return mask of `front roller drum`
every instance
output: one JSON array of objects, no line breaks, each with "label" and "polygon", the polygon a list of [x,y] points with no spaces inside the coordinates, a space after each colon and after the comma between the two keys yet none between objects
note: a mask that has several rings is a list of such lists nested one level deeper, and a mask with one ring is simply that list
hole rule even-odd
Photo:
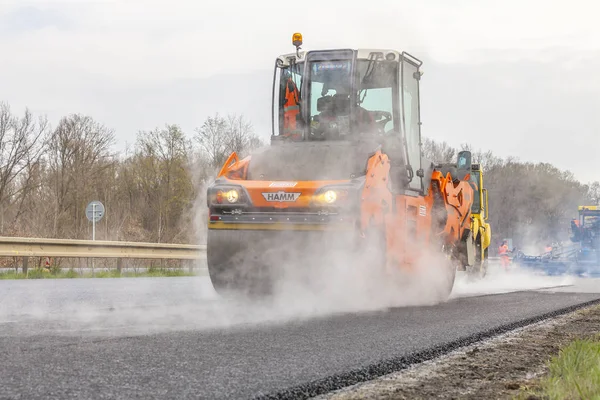
[{"label": "front roller drum", "polygon": [[231,292],[249,295],[258,294],[267,294],[271,292],[273,279],[270,266],[264,262],[266,253],[260,246],[261,242],[259,233],[254,231],[222,230],[209,230],[207,240],[207,263],[210,277],[215,291],[220,294],[225,294]]},{"label": "front roller drum", "polygon": [[301,284],[311,281],[313,273],[330,264],[344,262],[342,256],[350,253],[355,250],[357,237],[354,231],[331,232],[316,230],[209,230],[207,241],[207,260],[210,277],[216,291],[220,293],[233,292],[254,295],[269,295],[274,293],[277,284],[291,280]]}]

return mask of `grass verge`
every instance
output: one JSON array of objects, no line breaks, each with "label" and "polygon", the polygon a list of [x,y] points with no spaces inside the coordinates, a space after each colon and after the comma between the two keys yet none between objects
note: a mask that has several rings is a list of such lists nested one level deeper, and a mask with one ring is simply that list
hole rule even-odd
[{"label": "grass verge", "polygon": [[600,334],[592,339],[577,339],[560,349],[558,354],[549,360],[547,374],[540,379],[535,389],[524,390],[517,398],[522,399],[530,399],[534,398],[549,399],[600,399]]},{"label": "grass verge", "polygon": [[0,273],[0,280],[17,279],[62,279],[85,278],[116,278],[139,277],[168,277],[195,276],[197,273],[186,270],[162,269],[154,269],[143,272],[124,272],[120,273],[116,270],[104,271],[98,271],[93,274],[90,272],[84,273],[80,273],[74,270],[60,271],[47,271],[37,269],[28,271],[28,274],[13,272],[14,271]]}]

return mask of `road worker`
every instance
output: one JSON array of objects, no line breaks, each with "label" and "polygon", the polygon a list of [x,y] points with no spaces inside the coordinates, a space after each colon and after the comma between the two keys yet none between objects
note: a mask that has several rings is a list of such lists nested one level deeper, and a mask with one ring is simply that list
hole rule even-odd
[{"label": "road worker", "polygon": [[303,133],[298,127],[297,117],[300,112],[300,93],[296,84],[290,75],[285,84],[286,85],[285,94],[285,102],[283,106],[284,117],[283,126],[283,136],[295,139],[299,139]]},{"label": "road worker", "polygon": [[582,233],[580,227],[580,221],[577,219],[572,219],[571,222],[571,230],[573,235],[571,239],[572,241],[577,242],[581,240],[582,238]]},{"label": "road worker", "polygon": [[507,269],[510,263],[509,256],[508,257],[509,250],[506,239],[504,240],[498,249],[498,253],[500,257],[501,263],[504,269]]}]

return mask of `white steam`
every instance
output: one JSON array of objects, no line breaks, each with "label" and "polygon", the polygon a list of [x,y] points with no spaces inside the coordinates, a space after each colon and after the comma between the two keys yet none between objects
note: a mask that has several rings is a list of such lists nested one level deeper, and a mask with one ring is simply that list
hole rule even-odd
[{"label": "white steam", "polygon": [[[249,249],[234,266],[251,274],[252,264],[261,261],[270,263],[277,276],[272,296],[256,300],[243,296],[220,296],[215,293],[208,277],[91,279],[28,281],[0,281],[0,321],[30,321],[35,325],[25,333],[50,332],[54,334],[78,332],[103,335],[140,334],[170,331],[226,328],[230,329],[265,323],[281,323],[337,314],[382,311],[390,308],[420,305],[433,305],[445,301],[446,275],[444,271],[446,260],[440,254],[421,248],[422,256],[409,272],[396,267],[388,271],[378,267],[381,247],[363,248],[345,238],[335,236],[328,242],[313,239],[299,243],[292,237],[277,234],[261,246],[256,236],[250,233],[246,239]],[[459,272],[451,298],[457,297],[536,289],[573,283],[568,277],[546,277],[515,269],[505,272],[492,267],[487,277],[479,281],[471,281]],[[198,178],[199,185],[193,214],[199,244],[206,244],[206,187],[208,182]],[[407,243],[407,248],[415,248],[419,244]]]},{"label": "white steam", "polygon": [[504,268],[496,264],[492,264],[487,275],[483,280],[474,282],[469,280],[466,276],[459,276],[456,281],[452,297],[456,298],[461,297],[505,293],[519,291],[536,290],[553,287],[557,287],[575,285],[578,281],[578,277],[568,275],[556,276],[549,276],[541,272],[512,266],[505,270]]},{"label": "white steam", "polygon": [[[435,263],[422,266],[422,272],[404,285],[395,283],[385,275],[372,273],[367,264],[348,263],[340,256],[340,263],[314,264],[304,274],[298,269],[288,270],[281,279],[273,296],[261,299],[250,299],[246,297],[221,297],[214,292],[209,278],[205,276],[177,278],[119,278],[23,281],[0,281],[1,302],[0,323],[5,329],[15,325],[21,326],[21,334],[86,335],[128,335],[190,330],[239,329],[260,324],[277,324],[333,315],[341,313],[384,312],[389,308],[413,305],[430,305],[441,302]],[[506,271],[493,267],[487,277],[479,281],[470,281],[461,273],[457,277],[452,298],[539,289],[574,284],[575,277],[548,277],[517,269]]]}]

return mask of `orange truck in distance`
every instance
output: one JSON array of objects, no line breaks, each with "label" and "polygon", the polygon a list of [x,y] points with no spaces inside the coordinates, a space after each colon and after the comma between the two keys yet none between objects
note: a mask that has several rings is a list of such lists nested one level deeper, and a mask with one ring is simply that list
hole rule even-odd
[{"label": "orange truck in distance", "polygon": [[440,256],[431,277],[443,282],[439,290],[446,299],[452,291],[456,270],[474,263],[474,240],[471,234],[471,208],[474,192],[469,183],[471,168],[471,152],[460,152],[456,163],[437,165],[423,157],[421,146],[420,95],[421,61],[405,52],[374,49],[344,49],[301,51],[301,34],[293,34],[295,52],[277,57],[274,70],[271,144],[242,159],[232,153],[207,191],[208,219],[207,259],[210,276],[216,291],[268,292],[285,264],[300,261],[299,269],[306,268],[310,256],[324,264],[328,256],[358,257],[370,252],[365,262],[373,271],[389,273],[400,271],[409,279],[423,257],[433,252]]}]

